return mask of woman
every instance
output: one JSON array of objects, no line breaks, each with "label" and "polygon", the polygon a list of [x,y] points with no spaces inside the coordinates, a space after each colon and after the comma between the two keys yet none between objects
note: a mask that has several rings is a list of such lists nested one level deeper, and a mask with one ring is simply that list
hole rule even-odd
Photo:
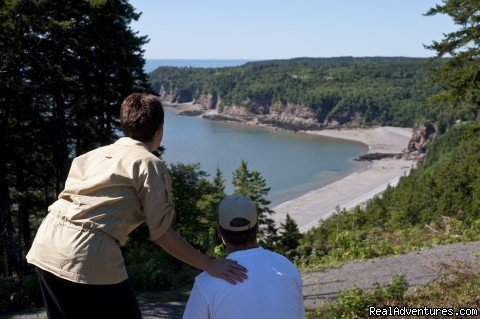
[{"label": "woman", "polygon": [[234,284],[246,278],[246,269],[232,261],[210,259],[196,250],[174,231],[171,226],[175,213],[171,195],[171,178],[165,164],[151,153],[159,147],[163,136],[164,111],[160,101],[153,95],[134,93],[127,97],[121,105],[120,118],[121,126],[125,136],[113,144],[93,150],[74,159],[63,190],[57,201],[49,207],[49,213],[42,222],[27,257],[28,262],[37,267],[48,318],[140,318],[141,314],[133,291],[128,281],[120,246],[124,245],[128,234],[145,221],[152,240],[173,256],[193,266]]}]

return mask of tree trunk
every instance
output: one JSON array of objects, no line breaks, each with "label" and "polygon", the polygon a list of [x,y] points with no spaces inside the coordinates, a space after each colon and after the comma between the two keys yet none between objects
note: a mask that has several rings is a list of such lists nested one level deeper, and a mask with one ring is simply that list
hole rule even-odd
[{"label": "tree trunk", "polygon": [[19,271],[20,271],[19,275],[25,275],[28,271],[28,265],[26,261],[25,257],[29,250],[31,245],[31,241],[30,214],[28,207],[32,205],[28,201],[24,204],[25,198],[20,198],[18,205],[18,218],[20,239],[18,243],[20,247],[19,248]]},{"label": "tree trunk", "polygon": [[68,157],[67,134],[66,121],[65,102],[63,92],[60,92],[54,95],[54,121],[56,132],[55,136],[54,161],[54,168],[55,174],[54,178],[55,182],[55,190],[57,197],[64,188],[64,184],[68,173]]},{"label": "tree trunk", "polygon": [[106,112],[106,139],[104,145],[109,144],[112,142],[112,136],[111,138],[112,132],[112,114],[111,116],[112,111],[112,107],[113,106],[109,105]]},{"label": "tree trunk", "polygon": [[10,276],[17,272],[18,261],[17,254],[17,247],[15,239],[10,208],[10,197],[7,173],[8,173],[8,164],[7,156],[8,152],[7,141],[8,119],[8,108],[5,104],[2,105],[2,109],[0,131],[0,243],[2,251],[1,252],[5,261],[3,269],[1,269],[3,276]]}]

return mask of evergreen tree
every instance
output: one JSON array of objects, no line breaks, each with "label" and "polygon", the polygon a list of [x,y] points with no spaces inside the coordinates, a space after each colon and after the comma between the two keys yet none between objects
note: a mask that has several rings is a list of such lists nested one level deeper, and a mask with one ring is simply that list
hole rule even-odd
[{"label": "evergreen tree", "polygon": [[234,171],[232,184],[234,185],[234,193],[251,198],[255,203],[257,207],[259,226],[259,231],[260,243],[267,248],[273,249],[277,240],[277,229],[274,221],[270,216],[275,212],[268,207],[270,203],[267,197],[270,189],[267,185],[265,180],[258,171],[249,171],[248,166],[246,161],[242,160],[240,166]]},{"label": "evergreen tree", "polygon": [[175,229],[179,231],[185,239],[198,248],[205,245],[197,239],[199,234],[205,229],[205,222],[199,220],[206,217],[198,208],[197,204],[204,195],[212,189],[211,185],[206,179],[207,173],[201,169],[198,163],[186,165],[187,164],[178,163],[169,167],[172,180],[173,188],[172,195],[176,210]]},{"label": "evergreen tree", "polygon": [[221,200],[226,196],[225,192],[224,179],[221,170],[217,167],[215,176],[212,182],[212,186],[208,193],[204,194],[197,204],[197,206],[202,216],[200,219],[203,224],[205,229],[203,234],[198,234],[199,236],[203,236],[204,247],[204,252],[210,256],[214,256],[216,247],[222,244],[218,236],[217,223],[218,206]]},{"label": "evergreen tree", "polygon": [[278,234],[278,229],[275,223],[275,221],[271,218],[266,218],[264,222],[264,227],[263,238],[261,238],[261,245],[265,248],[271,250],[276,251],[280,250],[278,248],[280,236]]},{"label": "evergreen tree", "polygon": [[218,166],[217,165],[216,172],[213,182],[213,185],[216,190],[218,193],[223,195],[223,198],[225,195],[225,188],[224,183],[225,181],[223,177],[223,174]]},{"label": "evergreen tree", "polygon": [[147,42],[146,37],[139,37],[128,25],[140,16],[126,0],[59,1],[10,0],[0,2],[0,127],[0,233],[2,246],[0,273],[7,276],[14,274],[23,275],[26,271],[23,257],[30,246],[32,229],[46,213],[46,209],[62,189],[72,157],[103,144],[111,142],[118,127],[118,112],[121,101],[133,91],[145,91],[150,89],[143,71],[142,45]]},{"label": "evergreen tree", "polygon": [[287,257],[292,258],[295,256],[295,249],[299,246],[299,242],[302,237],[297,224],[290,216],[288,213],[286,217],[285,223],[281,223],[282,233],[280,237],[279,244],[281,250]]},{"label": "evergreen tree", "polygon": [[240,166],[234,171],[233,175],[233,179],[232,183],[235,189],[233,193],[243,196],[251,197],[250,183],[251,179],[251,174],[248,169],[246,161],[242,160]]},{"label": "evergreen tree", "polygon": [[445,34],[441,41],[435,41],[430,45],[426,46],[427,49],[435,50],[438,58],[446,56],[450,58],[437,69],[434,81],[443,84],[442,92],[436,97],[440,100],[447,102],[446,105],[450,105],[458,107],[463,106],[461,109],[476,117],[480,117],[480,3],[478,0],[446,0],[441,4],[436,6],[428,11],[426,15],[431,16],[439,14],[445,14],[450,16],[455,24],[459,26],[459,30]]}]

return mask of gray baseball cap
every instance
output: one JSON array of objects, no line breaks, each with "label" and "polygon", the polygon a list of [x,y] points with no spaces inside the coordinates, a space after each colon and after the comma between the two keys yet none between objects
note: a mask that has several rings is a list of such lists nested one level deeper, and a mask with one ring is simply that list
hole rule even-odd
[{"label": "gray baseball cap", "polygon": [[[257,212],[255,204],[250,198],[238,195],[228,195],[220,202],[218,211],[219,219],[219,225],[224,229],[235,232],[248,230],[254,227],[257,223]],[[237,227],[231,225],[231,221],[236,218],[243,218],[249,221],[248,225]]]}]

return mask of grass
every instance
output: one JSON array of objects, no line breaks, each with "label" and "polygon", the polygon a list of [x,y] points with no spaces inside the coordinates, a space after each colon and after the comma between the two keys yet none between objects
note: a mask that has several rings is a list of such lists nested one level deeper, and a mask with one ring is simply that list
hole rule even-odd
[{"label": "grass", "polygon": [[293,262],[304,272],[308,272],[340,267],[347,262],[354,260],[359,260],[403,254],[439,245],[480,240],[480,234],[478,230],[480,226],[480,219],[470,226],[454,218],[444,217],[441,223],[433,223],[427,227],[415,226],[392,232],[388,232],[382,229],[376,228],[366,230],[340,231],[336,237],[324,242],[307,240],[297,249],[297,256]]},{"label": "grass", "polygon": [[[480,276],[478,272],[480,264],[474,269],[464,264],[458,263],[453,265],[443,265],[439,267],[440,279],[430,283],[426,286],[409,288],[404,277],[395,277],[390,285],[382,286],[377,286],[370,290],[362,290],[355,287],[341,294],[335,302],[325,302],[318,308],[307,312],[306,319],[329,318],[368,318],[368,306],[384,307],[393,306],[415,308],[453,308],[457,310],[461,308],[477,308],[480,313]],[[480,316],[476,316],[471,318],[480,318]],[[428,318],[426,317],[414,317],[418,318]]]}]

